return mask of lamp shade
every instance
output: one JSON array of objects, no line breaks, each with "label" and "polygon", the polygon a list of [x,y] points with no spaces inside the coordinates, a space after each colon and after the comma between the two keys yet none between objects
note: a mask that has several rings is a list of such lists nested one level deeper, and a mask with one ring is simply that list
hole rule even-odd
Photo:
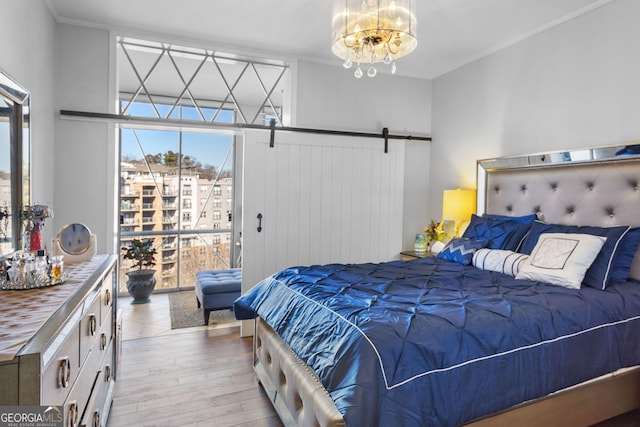
[{"label": "lamp shade", "polygon": [[470,220],[471,216],[476,210],[476,190],[468,190],[456,189],[454,190],[444,190],[443,197],[443,211],[442,215],[444,220],[465,221]]}]

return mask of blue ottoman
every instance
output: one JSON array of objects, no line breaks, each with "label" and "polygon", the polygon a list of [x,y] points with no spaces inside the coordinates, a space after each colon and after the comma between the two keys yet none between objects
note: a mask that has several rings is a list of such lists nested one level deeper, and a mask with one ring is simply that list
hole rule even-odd
[{"label": "blue ottoman", "polygon": [[197,272],[196,277],[195,291],[197,299],[198,309],[202,306],[204,314],[204,324],[207,325],[209,321],[210,313],[213,310],[228,309],[233,307],[233,303],[241,295],[241,269],[218,270],[209,270]]}]

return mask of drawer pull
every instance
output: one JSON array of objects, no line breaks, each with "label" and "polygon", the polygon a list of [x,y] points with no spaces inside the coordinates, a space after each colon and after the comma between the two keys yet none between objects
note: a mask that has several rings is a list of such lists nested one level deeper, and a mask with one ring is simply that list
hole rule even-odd
[{"label": "drawer pull", "polygon": [[71,366],[69,357],[65,356],[64,358],[60,359],[58,369],[58,387],[67,388],[70,382],[71,370]]},{"label": "drawer pull", "polygon": [[100,349],[103,350],[106,348],[107,344],[107,337],[105,333],[103,333],[105,332],[101,333],[100,342]]},{"label": "drawer pull", "polygon": [[69,405],[68,412],[69,410],[68,423],[68,427],[77,427],[79,414],[78,413],[78,406],[76,401],[72,401]]},{"label": "drawer pull", "polygon": [[111,303],[111,294],[110,289],[107,288],[105,291],[105,306],[109,306]]},{"label": "drawer pull", "polygon": [[93,414],[93,427],[100,427],[100,416],[99,411],[95,411]]},{"label": "drawer pull", "polygon": [[94,314],[90,314],[88,315],[89,319],[89,332],[90,336],[94,336],[96,332],[97,328],[97,322],[96,315]]},{"label": "drawer pull", "polygon": [[111,379],[111,370],[110,365],[106,365],[105,368],[105,382],[109,382]]}]

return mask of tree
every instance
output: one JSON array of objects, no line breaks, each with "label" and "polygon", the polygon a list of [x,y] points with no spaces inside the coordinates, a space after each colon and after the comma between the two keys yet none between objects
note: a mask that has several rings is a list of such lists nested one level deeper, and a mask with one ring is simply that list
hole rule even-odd
[{"label": "tree", "polygon": [[171,150],[168,150],[164,155],[164,165],[168,167],[178,167],[178,163],[179,155]]},{"label": "tree", "polygon": [[150,164],[161,164],[162,162],[162,154],[160,153],[156,153],[158,154],[147,154],[145,157],[146,161]]}]

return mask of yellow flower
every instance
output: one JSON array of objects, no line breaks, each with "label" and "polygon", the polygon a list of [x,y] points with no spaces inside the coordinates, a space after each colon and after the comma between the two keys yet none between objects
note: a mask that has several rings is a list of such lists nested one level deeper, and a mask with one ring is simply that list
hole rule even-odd
[{"label": "yellow flower", "polygon": [[444,221],[437,223],[433,218],[430,222],[430,224],[424,227],[424,231],[426,234],[426,238],[429,242],[436,241],[440,241],[446,237],[447,237],[447,233],[442,229]]}]

